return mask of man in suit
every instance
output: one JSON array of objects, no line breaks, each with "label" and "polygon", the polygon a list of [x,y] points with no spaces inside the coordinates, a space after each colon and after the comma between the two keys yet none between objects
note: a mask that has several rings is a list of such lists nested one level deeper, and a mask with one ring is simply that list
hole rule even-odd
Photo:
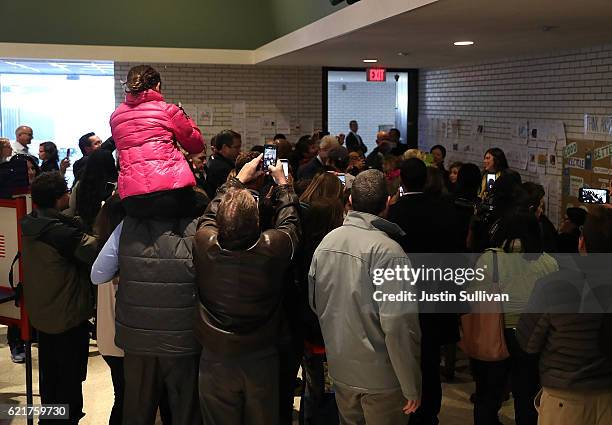
[{"label": "man in suit", "polygon": [[345,141],[346,147],[349,151],[349,152],[354,151],[361,151],[362,155],[366,153],[368,149],[363,142],[361,136],[357,135],[358,128],[358,124],[356,120],[352,120],[349,124],[350,130],[349,134],[346,137]]},{"label": "man in suit", "polygon": [[328,154],[331,150],[340,146],[335,136],[327,135],[322,138],[319,143],[319,150],[317,156],[315,157],[309,162],[301,166],[298,171],[298,180],[307,179],[311,179],[321,172],[325,171],[325,167],[327,160]]},{"label": "man in suit", "polygon": [[221,185],[225,183],[229,174],[235,167],[235,162],[241,150],[242,143],[240,134],[231,130],[224,130],[214,137],[215,152],[207,164],[206,192],[210,200],[214,198],[217,190]]},{"label": "man in suit", "polygon": [[[421,159],[411,158],[404,162],[400,171],[401,179],[405,194],[389,209],[388,220],[397,224],[406,234],[399,242],[414,264],[421,264],[422,260],[437,261],[440,255],[422,255],[422,254],[459,252],[461,243],[456,230],[455,219],[456,215],[454,205],[442,197],[425,193],[424,189],[427,178],[427,167]],[[458,338],[458,320],[456,315],[434,312],[431,305],[419,305],[421,330],[422,338],[421,344],[422,394],[421,407],[410,417],[410,425],[438,424],[437,416],[440,410],[442,396],[440,378],[440,346],[456,342]],[[425,284],[432,285],[431,281]]]}]

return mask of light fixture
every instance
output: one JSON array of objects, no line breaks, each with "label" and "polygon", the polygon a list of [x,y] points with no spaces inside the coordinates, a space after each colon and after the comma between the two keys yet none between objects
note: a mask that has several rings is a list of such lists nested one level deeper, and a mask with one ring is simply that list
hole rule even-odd
[{"label": "light fixture", "polygon": [[458,41],[453,43],[455,44],[453,45],[458,46],[467,46],[474,45],[474,42],[472,41]]},{"label": "light fixture", "polygon": [[376,59],[363,59],[363,62],[366,63],[376,63],[379,61]]},{"label": "light fixture", "polygon": [[398,52],[397,55],[400,56],[407,56],[411,53],[407,52]]}]

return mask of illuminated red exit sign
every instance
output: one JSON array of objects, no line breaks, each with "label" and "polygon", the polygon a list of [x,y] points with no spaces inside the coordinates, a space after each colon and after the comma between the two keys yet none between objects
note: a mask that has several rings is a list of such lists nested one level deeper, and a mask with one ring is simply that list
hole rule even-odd
[{"label": "illuminated red exit sign", "polygon": [[368,68],[366,73],[367,77],[367,81],[376,82],[385,82],[386,80],[386,69],[382,68]]}]

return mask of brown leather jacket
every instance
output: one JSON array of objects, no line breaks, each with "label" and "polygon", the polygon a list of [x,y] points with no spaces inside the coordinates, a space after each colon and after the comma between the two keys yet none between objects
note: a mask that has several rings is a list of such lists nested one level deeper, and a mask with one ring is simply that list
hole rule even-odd
[{"label": "brown leather jacket", "polygon": [[237,179],[231,179],[220,188],[204,215],[200,220],[194,246],[194,255],[199,293],[199,318],[196,328],[196,334],[205,351],[225,356],[236,356],[273,347],[279,340],[283,282],[300,239],[299,200],[290,185],[277,186],[271,195],[275,213],[274,228],[262,232],[256,242],[247,250],[231,250],[222,248],[217,241],[218,230],[216,222],[216,215],[221,198],[230,187],[245,188]]}]

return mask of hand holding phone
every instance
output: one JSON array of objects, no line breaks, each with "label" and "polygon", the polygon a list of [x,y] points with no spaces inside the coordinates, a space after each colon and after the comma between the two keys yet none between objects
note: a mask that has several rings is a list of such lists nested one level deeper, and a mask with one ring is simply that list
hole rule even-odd
[{"label": "hand holding phone", "polygon": [[486,176],[486,188],[487,192],[491,192],[492,190],[497,177],[495,173],[487,173]]},{"label": "hand holding phone", "polygon": [[245,184],[253,180],[262,175],[262,171],[259,170],[259,166],[262,159],[262,153],[255,158],[244,165],[236,177],[239,180],[244,184]]},{"label": "hand holding phone", "polygon": [[290,178],[289,177],[289,164],[287,159],[281,159],[279,160],[283,168],[283,171],[286,179]]},{"label": "hand holding phone", "polygon": [[601,204],[605,204],[609,203],[610,199],[610,192],[606,189],[600,189],[583,187],[579,189],[579,194],[578,198],[580,203]]},{"label": "hand holding phone", "polygon": [[276,165],[270,164],[268,168],[270,174],[278,185],[283,185],[288,184],[287,178],[285,176],[282,164],[280,161],[275,164]]},{"label": "hand holding phone", "polygon": [[277,145],[267,144],[264,146],[263,163],[263,171],[268,173],[270,166],[276,165],[277,161]]}]

